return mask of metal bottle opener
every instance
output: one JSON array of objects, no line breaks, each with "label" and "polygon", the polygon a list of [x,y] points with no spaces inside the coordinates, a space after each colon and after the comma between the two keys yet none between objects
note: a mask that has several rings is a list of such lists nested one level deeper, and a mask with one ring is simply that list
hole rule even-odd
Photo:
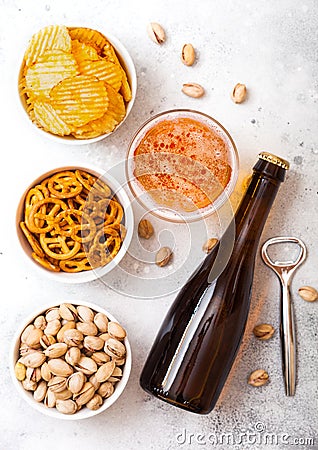
[{"label": "metal bottle opener", "polygon": [[[305,245],[300,239],[293,237],[275,237],[266,241],[262,247],[261,253],[264,263],[272,269],[276,273],[280,280],[281,284],[281,303],[280,330],[282,353],[282,358],[283,372],[285,380],[285,388],[287,397],[295,395],[296,379],[296,342],[293,309],[289,287],[291,279],[295,271],[305,260],[307,251]],[[268,254],[268,246],[280,243],[295,243],[299,245],[300,251],[296,261],[272,261]]]}]

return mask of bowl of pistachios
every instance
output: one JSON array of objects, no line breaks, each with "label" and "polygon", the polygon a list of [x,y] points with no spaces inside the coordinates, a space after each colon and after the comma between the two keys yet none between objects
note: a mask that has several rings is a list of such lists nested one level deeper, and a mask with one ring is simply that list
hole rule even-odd
[{"label": "bowl of pistachios", "polygon": [[12,343],[10,369],[13,382],[19,393],[27,403],[38,411],[51,417],[68,420],[77,420],[91,417],[108,409],[121,395],[129,379],[132,358],[130,345],[125,330],[109,312],[92,303],[75,301],[71,303],[54,303],[40,309],[29,316],[18,330]]}]

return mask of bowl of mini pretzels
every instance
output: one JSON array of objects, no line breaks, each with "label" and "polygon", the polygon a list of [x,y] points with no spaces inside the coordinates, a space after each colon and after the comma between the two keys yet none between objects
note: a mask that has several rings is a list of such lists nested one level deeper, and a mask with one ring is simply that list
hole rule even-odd
[{"label": "bowl of mini pretzels", "polygon": [[70,283],[78,283],[91,281],[99,278],[110,272],[123,258],[128,248],[132,238],[134,222],[130,201],[125,191],[116,179],[98,168],[79,166],[67,166],[53,169],[41,175],[29,185],[22,196],[17,209],[16,224],[18,238],[24,253],[37,269],[48,276],[60,281]]}]

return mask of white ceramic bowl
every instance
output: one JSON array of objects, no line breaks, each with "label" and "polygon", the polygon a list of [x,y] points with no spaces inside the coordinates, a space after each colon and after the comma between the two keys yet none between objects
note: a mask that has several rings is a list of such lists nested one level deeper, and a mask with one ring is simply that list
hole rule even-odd
[{"label": "white ceramic bowl", "polygon": [[[102,33],[115,49],[118,58],[127,75],[127,78],[131,88],[132,98],[126,105],[126,114],[122,122],[116,126],[116,127],[112,132],[88,139],[77,139],[72,136],[59,136],[41,129],[31,122],[27,109],[26,96],[20,96],[19,87],[18,90],[19,102],[22,106],[24,116],[26,116],[32,126],[43,136],[50,138],[56,142],[71,145],[80,145],[92,143],[99,141],[112,134],[122,125],[127,118],[133,106],[136,97],[137,87],[137,79],[135,65],[126,47],[114,36],[100,30],[96,30]],[[18,87],[22,78],[24,67],[24,63],[21,63],[18,79]],[[70,28],[74,27],[73,25],[67,27]]]},{"label": "white ceramic bowl", "polygon": [[[123,367],[123,375],[120,381],[116,383],[114,392],[109,398],[105,399],[103,405],[98,409],[94,411],[84,407],[79,411],[72,415],[66,415],[61,413],[54,408],[48,408],[42,403],[36,402],[33,398],[33,393],[25,390],[23,387],[21,382],[15,377],[14,368],[19,356],[20,337],[27,325],[33,322],[35,318],[43,313],[50,308],[59,305],[64,302],[55,302],[55,303],[42,307],[28,316],[21,324],[14,337],[10,351],[10,371],[13,383],[21,396],[31,407],[44,414],[53,418],[68,420],[76,420],[89,418],[106,410],[117,400],[124,390],[130,376],[132,361],[132,357],[131,348],[127,336],[124,341],[126,349],[126,361]],[[99,306],[88,302],[75,301],[69,302],[76,306],[81,305],[87,306],[97,312],[103,313],[112,321],[119,322],[110,313]]]},{"label": "white ceramic bowl", "polygon": [[[47,276],[54,280],[66,283],[80,283],[92,281],[100,278],[110,272],[116,266],[117,266],[127,251],[132,239],[134,226],[134,218],[130,200],[123,187],[119,184],[117,180],[108,174],[103,175],[105,172],[99,168],[78,165],[66,166],[53,169],[43,174],[31,183],[29,185],[21,197],[17,210],[16,219],[16,226],[17,236],[24,254],[27,258],[39,272],[40,275]],[[46,269],[32,259],[32,250],[26,238],[19,225],[23,218],[24,206],[25,198],[29,190],[46,178],[54,173],[71,169],[81,169],[98,177],[109,186],[124,210],[124,225],[127,231],[121,247],[114,259],[104,266],[99,268],[76,273],[58,272],[54,272]]]}]

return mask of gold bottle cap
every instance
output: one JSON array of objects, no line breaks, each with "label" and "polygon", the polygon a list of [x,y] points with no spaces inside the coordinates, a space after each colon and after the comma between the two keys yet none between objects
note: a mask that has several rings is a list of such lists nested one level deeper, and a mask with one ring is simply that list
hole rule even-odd
[{"label": "gold bottle cap", "polygon": [[288,170],[290,165],[288,161],[280,157],[268,152],[261,152],[258,156],[259,156],[259,158],[272,163],[281,167],[287,170]]}]

